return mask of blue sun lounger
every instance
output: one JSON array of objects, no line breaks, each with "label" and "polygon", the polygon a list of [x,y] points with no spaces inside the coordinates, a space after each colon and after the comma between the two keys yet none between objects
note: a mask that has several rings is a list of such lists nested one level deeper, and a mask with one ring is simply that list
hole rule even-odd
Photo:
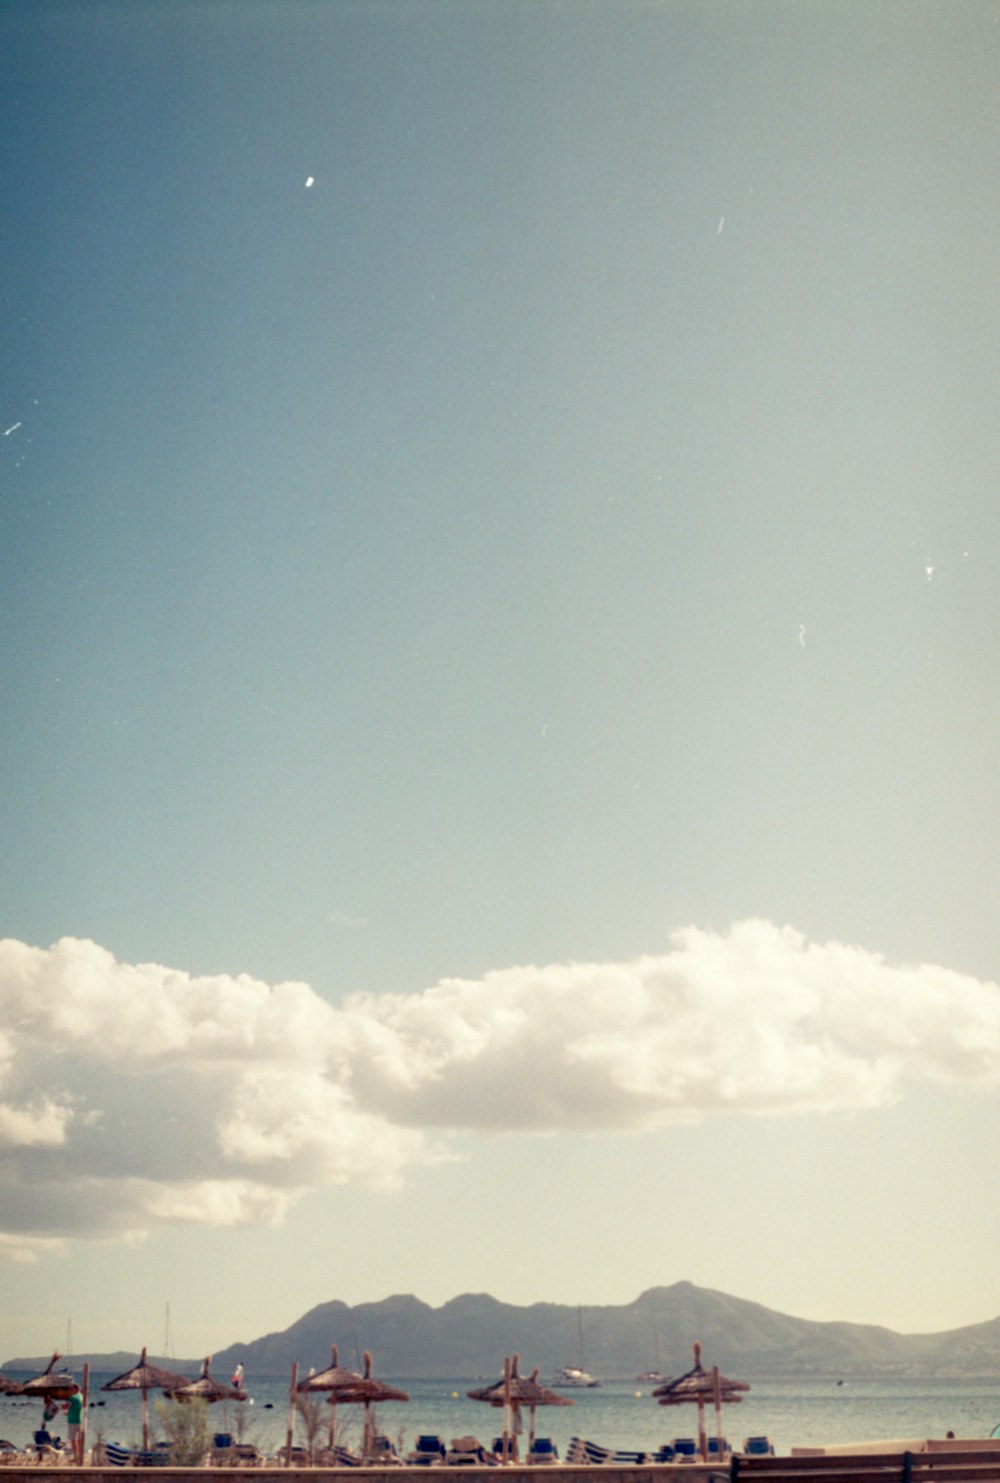
[{"label": "blue sun lounger", "polygon": [[408,1455],[406,1460],[409,1465],[427,1466],[436,1465],[443,1463],[447,1450],[441,1436],[434,1434],[420,1434],[417,1438],[413,1451]]},{"label": "blue sun lounger", "polygon": [[767,1435],[755,1436],[745,1438],[743,1444],[743,1453],[747,1456],[775,1456],[775,1448]]},{"label": "blue sun lounger", "polygon": [[557,1463],[559,1459],[558,1449],[551,1439],[546,1437],[536,1437],[533,1445],[529,1450],[526,1461],[532,1465]]}]

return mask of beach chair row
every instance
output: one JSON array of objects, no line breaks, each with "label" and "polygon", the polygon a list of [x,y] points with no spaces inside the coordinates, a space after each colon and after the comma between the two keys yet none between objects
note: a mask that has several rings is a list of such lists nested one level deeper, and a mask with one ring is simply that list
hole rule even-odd
[{"label": "beach chair row", "polygon": [[[608,1448],[579,1437],[572,1437],[565,1461],[577,1466],[590,1465],[626,1466],[643,1464],[698,1463],[701,1459],[697,1441],[689,1437],[677,1437],[653,1451],[634,1451]],[[742,1455],[762,1459],[773,1458],[775,1449],[767,1435],[744,1438]],[[730,1462],[735,1455],[727,1439],[707,1438],[708,1462]]]},{"label": "beach chair row", "polygon": [[71,1457],[71,1447],[59,1437],[53,1437],[45,1427],[34,1432],[32,1441],[22,1449],[5,1439],[0,1439],[0,1466],[6,1467],[19,1466],[23,1464],[61,1464]]},{"label": "beach chair row", "polygon": [[[634,1466],[643,1464],[696,1463],[702,1461],[697,1440],[689,1437],[678,1437],[652,1451],[636,1451],[608,1448],[579,1437],[572,1437],[565,1461],[574,1465]],[[733,1450],[727,1440],[714,1437],[707,1440],[708,1462],[728,1461]],[[773,1448],[767,1438],[753,1438],[744,1443],[745,1449],[752,1441],[762,1454],[773,1455]]]},{"label": "beach chair row", "polygon": [[[492,1452],[483,1447],[475,1437],[467,1436],[453,1439],[449,1448],[438,1435],[425,1434],[418,1437],[413,1451],[401,1457],[392,1439],[383,1435],[375,1436],[367,1453],[357,1454],[342,1446],[322,1447],[311,1456],[305,1448],[292,1446],[290,1459],[287,1447],[279,1448],[274,1459],[277,1463],[298,1466],[338,1467],[407,1466],[491,1466],[497,1464],[501,1439],[497,1439]],[[212,1460],[219,1460],[217,1452]],[[555,1452],[553,1444],[548,1446]]]},{"label": "beach chair row", "polygon": [[[112,1442],[103,1441],[94,1450],[93,1459],[94,1465],[114,1467],[161,1467],[169,1466],[170,1443],[159,1442],[148,1451]],[[212,1466],[262,1466],[267,1460],[255,1446],[230,1442],[220,1446],[213,1446],[206,1461]]]},{"label": "beach chair row", "polygon": [[[495,1438],[491,1449],[487,1449],[472,1435],[452,1439],[450,1447],[446,1446],[442,1438],[436,1434],[422,1434],[417,1437],[413,1450],[405,1458],[406,1465],[414,1466],[492,1466],[497,1464],[502,1454],[503,1438]],[[544,1445],[553,1450],[553,1443],[546,1441]]]},{"label": "beach chair row", "polygon": [[[503,1438],[495,1438],[490,1451],[470,1435],[453,1439],[449,1448],[438,1434],[420,1434],[411,1452],[401,1458],[390,1438],[377,1435],[367,1456],[359,1455],[342,1446],[325,1447],[310,1455],[303,1447],[279,1448],[273,1458],[265,1457],[255,1446],[237,1442],[227,1434],[216,1434],[208,1460],[211,1466],[253,1467],[268,1464],[345,1468],[378,1465],[436,1466],[496,1466],[503,1457]],[[838,1472],[844,1476],[833,1477],[834,1461],[830,1458],[774,1458],[774,1448],[767,1437],[745,1438],[742,1454],[732,1455],[726,1442],[720,1454],[718,1439],[711,1439],[709,1461],[729,1461],[732,1483],[739,1477],[760,1483],[872,1483],[861,1472],[879,1473],[880,1483],[886,1483],[893,1467],[861,1468],[859,1461],[850,1458]],[[677,1438],[652,1452],[609,1448],[580,1437],[571,1438],[565,1460],[573,1466],[629,1466],[700,1461],[696,1442],[690,1438]],[[169,1444],[162,1442],[147,1451],[103,1440],[94,1450],[93,1462],[109,1467],[161,1467],[166,1465]],[[558,1448],[550,1438],[535,1438],[523,1461],[530,1466],[560,1463]],[[67,1450],[52,1438],[48,1444],[33,1443],[22,1458],[35,1463],[62,1461]],[[0,1461],[22,1460],[21,1453],[10,1443],[0,1440]],[[972,1457],[966,1457],[959,1477],[973,1483]],[[947,1483],[938,1460],[934,1483]],[[917,1483],[918,1472],[911,1470],[912,1483]]]},{"label": "beach chair row", "polygon": [[[376,1436],[367,1455],[357,1454],[342,1446],[322,1447],[312,1453],[300,1446],[281,1446],[272,1457],[265,1456],[255,1446],[236,1442],[230,1437],[217,1435],[207,1460],[210,1466],[252,1467],[265,1465],[270,1462],[284,1466],[339,1468],[394,1465],[495,1465],[499,1459],[471,1437],[454,1439],[449,1449],[439,1437],[419,1437],[417,1451],[403,1458],[389,1437]],[[165,1466],[169,1444],[163,1443],[148,1452],[112,1442],[101,1442],[95,1450],[94,1461],[97,1465],[117,1467]]]},{"label": "beach chair row", "polygon": [[633,1466],[643,1464],[672,1462],[679,1459],[675,1444],[666,1444],[654,1451],[636,1451],[625,1449],[611,1449],[583,1438],[572,1437],[567,1450],[566,1462],[573,1465]]}]

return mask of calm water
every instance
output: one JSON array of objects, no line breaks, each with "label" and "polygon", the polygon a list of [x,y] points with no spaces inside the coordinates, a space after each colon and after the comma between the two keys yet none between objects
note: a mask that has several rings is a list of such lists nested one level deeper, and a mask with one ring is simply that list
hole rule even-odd
[{"label": "calm water", "polygon": [[[1000,1419],[1000,1382],[976,1381],[889,1380],[854,1381],[838,1387],[832,1380],[756,1380],[741,1405],[724,1407],[724,1434],[737,1445],[748,1434],[768,1434],[782,1453],[792,1446],[896,1438],[943,1437],[949,1429],[959,1437],[988,1436]],[[609,1382],[598,1389],[565,1393],[575,1405],[538,1412],[537,1434],[552,1436],[562,1453],[574,1433],[608,1446],[650,1450],[676,1436],[696,1433],[695,1407],[661,1408],[650,1396],[650,1384]],[[452,1381],[396,1380],[411,1396],[411,1403],[386,1405],[378,1410],[379,1429],[409,1448],[418,1432],[438,1433],[446,1440],[469,1432],[488,1443],[500,1430],[500,1412],[466,1398],[466,1391],[484,1381],[470,1378]],[[247,1379],[253,1405],[219,1405],[212,1414],[217,1429],[243,1433],[263,1451],[272,1451],[284,1441],[288,1410],[288,1381]],[[99,1432],[108,1440],[134,1445],[142,1438],[140,1397],[133,1393],[101,1393],[100,1386],[111,1375],[91,1375],[92,1404],[87,1416],[90,1438]],[[29,1441],[41,1415],[41,1403],[0,1396],[0,1435],[19,1446]],[[338,1409],[338,1436],[351,1445],[361,1431],[358,1407]],[[62,1419],[52,1430],[65,1436]]]}]

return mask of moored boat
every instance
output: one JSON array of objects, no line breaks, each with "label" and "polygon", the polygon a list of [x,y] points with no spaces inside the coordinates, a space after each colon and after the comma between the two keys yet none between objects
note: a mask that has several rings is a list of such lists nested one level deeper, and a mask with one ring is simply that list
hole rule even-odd
[{"label": "moored boat", "polygon": [[586,1388],[594,1388],[599,1386],[601,1382],[581,1368],[572,1366],[563,1366],[548,1382],[549,1387],[555,1389]]}]

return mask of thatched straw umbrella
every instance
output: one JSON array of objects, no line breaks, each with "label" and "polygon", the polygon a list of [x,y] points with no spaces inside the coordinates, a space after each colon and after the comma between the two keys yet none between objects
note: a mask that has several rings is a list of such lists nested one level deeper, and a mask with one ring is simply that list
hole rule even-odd
[{"label": "thatched straw umbrella", "polygon": [[0,1395],[18,1395],[22,1393],[22,1384],[9,1377],[0,1370]]},{"label": "thatched straw umbrella", "polygon": [[22,1384],[20,1390],[23,1395],[42,1399],[44,1403],[43,1420],[43,1428],[55,1413],[54,1401],[68,1400],[78,1388],[75,1378],[67,1371],[56,1371],[55,1367],[61,1356],[55,1353],[45,1371],[40,1375]]},{"label": "thatched straw umbrella", "polygon": [[505,1357],[503,1363],[503,1372],[500,1380],[493,1385],[467,1394],[471,1398],[484,1401],[503,1410],[501,1460],[506,1463],[511,1460],[517,1460],[516,1430],[512,1427],[515,1417],[512,1393],[512,1380],[518,1357]]},{"label": "thatched straw umbrella", "polygon": [[362,1451],[366,1456],[372,1449],[374,1428],[372,1424],[371,1406],[389,1401],[409,1402],[410,1395],[372,1376],[372,1357],[369,1351],[364,1352],[364,1373],[352,1385],[343,1387],[330,1395],[329,1404],[334,1405],[348,1403],[361,1403],[364,1407],[363,1443]]},{"label": "thatched straw umbrella", "polygon": [[224,1400],[245,1401],[247,1397],[244,1391],[227,1385],[210,1374],[211,1355],[203,1361],[199,1380],[192,1382],[184,1382],[170,1392],[172,1398],[183,1402],[200,1398],[211,1404]]},{"label": "thatched straw umbrella", "polygon": [[21,1385],[21,1393],[26,1396],[42,1398],[45,1403],[46,1413],[50,1403],[60,1400],[68,1400],[78,1388],[75,1378],[67,1371],[56,1371],[55,1367],[61,1356],[56,1352],[44,1373]]},{"label": "thatched straw umbrella", "polygon": [[338,1393],[356,1387],[363,1382],[363,1377],[360,1373],[340,1365],[338,1348],[335,1343],[331,1348],[331,1365],[324,1370],[308,1376],[297,1384],[297,1391],[303,1393],[329,1391],[328,1403],[332,1407],[329,1426],[329,1444],[332,1449],[335,1443],[336,1409]]},{"label": "thatched straw umbrella", "polygon": [[142,1451],[149,1452],[148,1395],[151,1390],[160,1389],[169,1394],[188,1384],[185,1376],[152,1365],[147,1362],[147,1348],[143,1347],[138,1363],[134,1367],[101,1386],[102,1391],[139,1390],[142,1400]]},{"label": "thatched straw umbrella", "polygon": [[701,1345],[696,1341],[693,1346],[695,1366],[683,1375],[654,1390],[651,1394],[664,1406],[678,1405],[694,1401],[698,1408],[699,1446],[703,1460],[707,1460],[708,1451],[704,1415],[705,1401],[713,1402],[715,1410],[720,1459],[723,1447],[721,1409],[722,1403],[740,1403],[743,1394],[751,1390],[748,1383],[721,1376],[717,1366],[708,1371],[701,1365]]},{"label": "thatched straw umbrella", "polygon": [[529,1453],[534,1444],[536,1407],[550,1405],[565,1406],[574,1405],[574,1401],[540,1384],[538,1380],[539,1368],[535,1368],[530,1377],[522,1377],[519,1373],[520,1356],[516,1354],[504,1361],[504,1374],[494,1385],[468,1392],[469,1398],[488,1403],[495,1407],[504,1409],[504,1435],[503,1454],[506,1459],[510,1453],[510,1415],[514,1417],[514,1460],[516,1460],[516,1447],[517,1421],[522,1407],[529,1409]]}]

